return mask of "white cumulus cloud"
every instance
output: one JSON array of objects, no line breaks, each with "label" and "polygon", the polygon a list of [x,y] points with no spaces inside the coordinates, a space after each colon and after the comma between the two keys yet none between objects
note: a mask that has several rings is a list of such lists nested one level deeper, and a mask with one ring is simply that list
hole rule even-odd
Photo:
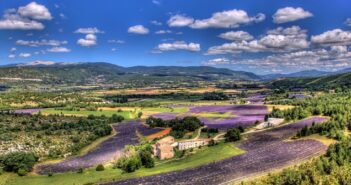
[{"label": "white cumulus cloud", "polygon": [[48,52],[61,53],[66,53],[72,51],[70,49],[63,47],[54,47],[47,49]]},{"label": "white cumulus cloud", "polygon": [[170,30],[159,30],[154,33],[156,34],[169,34],[173,32]]},{"label": "white cumulus cloud", "polygon": [[41,20],[51,20],[52,18],[51,14],[47,8],[43,5],[37,4],[36,2],[32,2],[25,6],[23,6],[18,8],[18,14],[22,16],[23,17],[27,17],[32,19]]},{"label": "white cumulus cloud", "polygon": [[32,2],[25,6],[22,6],[17,9],[14,8],[5,10],[5,12],[3,16],[0,20],[0,29],[17,30],[41,30],[45,28],[45,26],[39,21],[47,20],[51,20],[52,18],[51,14],[47,8],[43,5],[38,4],[34,2]]},{"label": "white cumulus cloud", "polygon": [[217,28],[236,28],[243,24],[248,24],[265,20],[265,15],[261,13],[260,13],[255,16],[250,17],[245,10],[241,10],[234,9],[232,10],[225,11],[213,13],[211,17],[206,19],[197,19],[195,20],[194,18],[183,15],[179,15],[179,14],[172,16],[168,21],[168,25],[172,27],[181,27],[188,26],[194,29]]},{"label": "white cumulus cloud", "polygon": [[88,47],[93,46],[97,44],[97,37],[93,34],[88,34],[84,37],[86,38],[82,38],[77,41],[77,45],[78,44],[84,47]]},{"label": "white cumulus cloud", "polygon": [[173,16],[167,21],[169,22],[167,22],[170,27],[182,27],[191,25],[194,21],[194,19],[190,17],[184,15],[180,15],[178,14]]},{"label": "white cumulus cloud", "polygon": [[21,53],[20,52],[19,57],[26,58],[30,57],[32,55],[29,53]]},{"label": "white cumulus cloud", "polygon": [[159,44],[156,48],[157,50],[162,52],[163,51],[170,51],[181,50],[185,50],[193,52],[200,51],[200,44],[196,43],[187,43],[183,41],[176,41],[172,43],[165,43]]},{"label": "white cumulus cloud", "polygon": [[286,7],[284,8],[278,9],[276,13],[273,16],[273,22],[278,24],[283,23],[290,22],[311,17],[314,15],[308,11],[305,11],[303,8],[299,7],[296,8],[292,7]]},{"label": "white cumulus cloud", "polygon": [[140,34],[142,35],[147,34],[149,33],[149,29],[145,27],[142,25],[134,25],[136,26],[132,26],[128,28],[128,33]]},{"label": "white cumulus cloud", "polygon": [[104,33],[104,32],[95,27],[90,27],[86,28],[80,28],[75,31],[75,33],[90,34]]},{"label": "white cumulus cloud", "polygon": [[323,33],[319,35],[315,35],[311,37],[311,41],[314,43],[320,44],[323,45],[350,45],[351,43],[351,33],[350,31],[346,31],[339,29],[333,29],[335,30],[330,30]]},{"label": "white cumulus cloud", "polygon": [[267,34],[257,39],[246,41],[248,40],[234,40],[233,42],[211,47],[208,49],[207,54],[222,54],[248,52],[289,52],[309,48],[310,43],[307,39],[307,31],[302,29],[297,26],[293,26],[285,29],[280,27],[276,29],[267,31]]},{"label": "white cumulus cloud", "polygon": [[69,43],[67,41],[51,40],[47,40],[43,39],[41,40],[17,40],[16,43],[18,45],[34,47],[45,46],[58,46]]},{"label": "white cumulus cloud", "polygon": [[230,60],[226,58],[216,58],[214,59],[209,60],[201,63],[204,65],[209,66],[223,65],[226,64],[230,64]]},{"label": "white cumulus cloud", "polygon": [[247,32],[243,31],[228,31],[230,32],[223,33],[219,35],[219,37],[227,40],[239,41],[246,40],[252,40],[254,37]]}]

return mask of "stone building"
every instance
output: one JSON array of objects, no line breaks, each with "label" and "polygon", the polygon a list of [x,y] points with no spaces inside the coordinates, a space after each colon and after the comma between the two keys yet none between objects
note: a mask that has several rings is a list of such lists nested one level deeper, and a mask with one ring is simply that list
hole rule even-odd
[{"label": "stone building", "polygon": [[162,160],[172,158],[174,157],[174,153],[173,148],[175,144],[174,138],[172,136],[168,136],[164,138],[158,141],[157,141],[155,145],[153,145],[153,150],[154,156],[156,156],[160,159]]},{"label": "stone building", "polygon": [[178,149],[181,150],[185,150],[198,147],[200,146],[204,146],[209,144],[210,139],[196,139],[198,140],[194,140],[182,141],[178,142]]}]

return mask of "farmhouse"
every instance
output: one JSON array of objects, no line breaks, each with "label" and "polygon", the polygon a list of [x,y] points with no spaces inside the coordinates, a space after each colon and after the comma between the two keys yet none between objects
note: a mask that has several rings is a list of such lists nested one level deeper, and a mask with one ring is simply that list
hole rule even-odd
[{"label": "farmhouse", "polygon": [[209,144],[210,139],[196,139],[198,140],[194,140],[182,141],[178,142],[178,149],[181,150],[186,150],[191,148],[195,148],[200,146],[204,146]]},{"label": "farmhouse", "polygon": [[153,151],[154,155],[158,157],[158,158],[162,160],[165,159],[173,158],[174,156],[173,145],[175,144],[174,139],[172,136],[169,136],[157,141],[155,145],[153,145]]},{"label": "farmhouse", "polygon": [[174,147],[178,147],[179,150],[185,150],[202,146],[208,145],[210,141],[210,139],[202,139],[190,140],[175,142],[174,138],[172,136],[168,136],[156,142],[156,144],[152,146],[153,148],[153,152],[154,156],[156,156],[160,159],[162,160],[172,158],[174,157]]}]

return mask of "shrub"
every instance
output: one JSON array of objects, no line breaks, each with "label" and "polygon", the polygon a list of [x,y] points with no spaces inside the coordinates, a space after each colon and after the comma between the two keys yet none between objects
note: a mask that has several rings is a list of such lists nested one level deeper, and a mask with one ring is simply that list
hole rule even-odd
[{"label": "shrub", "polygon": [[77,172],[78,173],[83,173],[84,171],[84,169],[83,168],[79,168]]},{"label": "shrub", "polygon": [[19,176],[23,176],[27,175],[28,171],[25,169],[22,168],[18,169],[17,173]]},{"label": "shrub", "polygon": [[104,171],[105,169],[103,165],[102,164],[99,164],[98,166],[97,164],[96,171]]}]

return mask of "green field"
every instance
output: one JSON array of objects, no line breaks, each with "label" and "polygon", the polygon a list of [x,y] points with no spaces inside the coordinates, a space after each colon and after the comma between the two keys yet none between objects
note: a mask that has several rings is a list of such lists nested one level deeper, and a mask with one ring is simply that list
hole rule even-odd
[{"label": "green field", "polygon": [[45,176],[32,176],[20,177],[16,175],[10,175],[6,174],[0,176],[0,181],[7,185],[17,185],[21,184],[30,185],[82,185],[88,183],[94,183],[129,178],[145,176],[151,175],[190,168],[217,161],[237,155],[244,153],[244,151],[238,148],[234,147],[232,143],[222,143],[212,147],[204,147],[194,154],[187,157],[183,159],[165,161],[161,163],[157,163],[155,167],[150,169],[143,168],[133,173],[122,173],[122,171],[118,169],[113,169],[107,166],[105,171],[97,172],[93,169],[85,170],[83,174],[75,173],[55,174],[51,177]]},{"label": "green field", "polygon": [[47,108],[49,109],[45,109],[41,110],[41,113],[44,114],[62,114],[68,116],[86,116],[90,115],[99,116],[106,115],[104,116],[110,117],[114,114],[120,115],[122,116],[126,119],[133,119],[136,117],[136,113],[129,111],[123,111],[119,112],[112,110],[99,110],[95,111],[81,110],[77,111],[61,110],[56,109],[52,108]]},{"label": "green field", "polygon": [[172,113],[184,113],[188,111],[190,109],[187,107],[178,107],[174,108],[160,107],[149,107],[145,108],[142,108],[141,111],[147,111],[161,113],[171,112]]}]

